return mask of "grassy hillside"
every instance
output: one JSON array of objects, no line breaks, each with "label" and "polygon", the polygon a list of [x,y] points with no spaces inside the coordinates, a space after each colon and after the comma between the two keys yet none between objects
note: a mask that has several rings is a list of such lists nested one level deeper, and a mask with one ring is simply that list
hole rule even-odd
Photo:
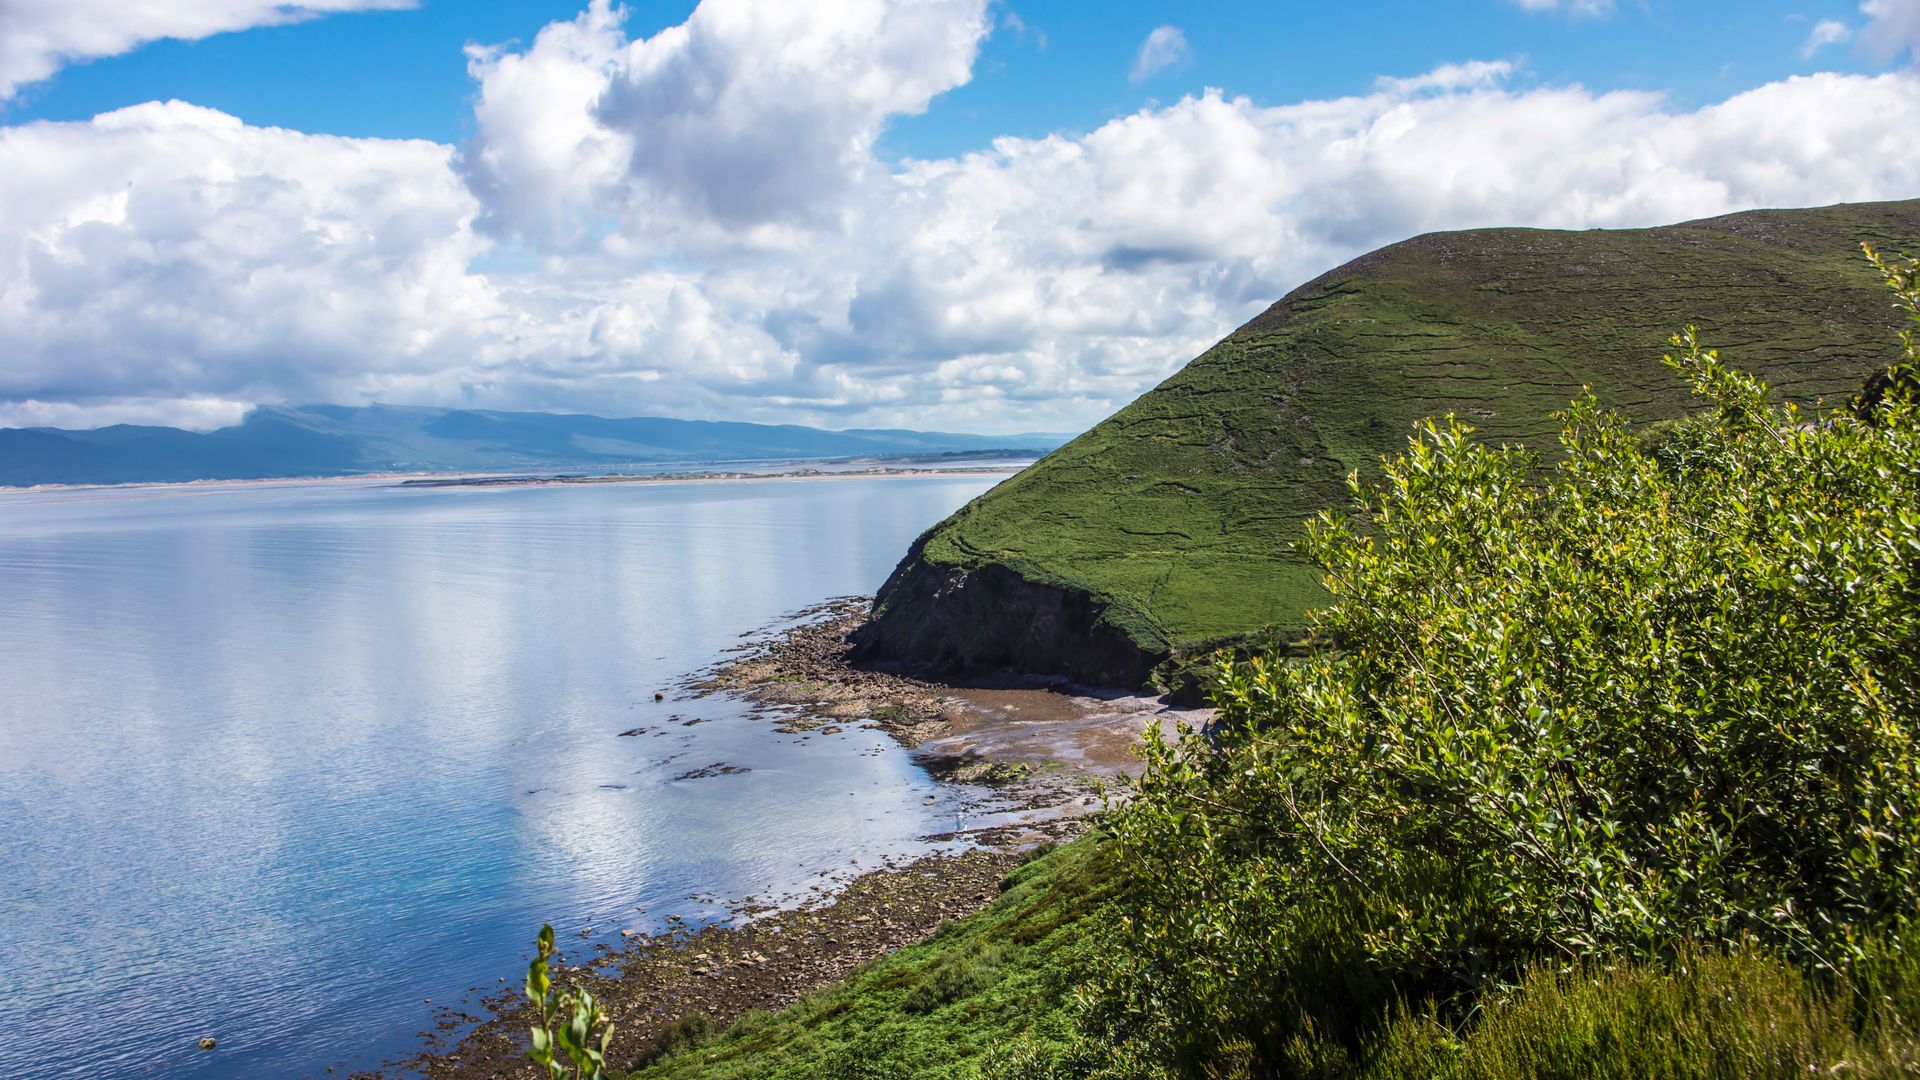
[{"label": "grassy hillside", "polygon": [[[1913,721],[1920,707],[1920,429],[1920,336],[1910,329],[1891,353],[1887,394],[1815,421],[1687,335],[1670,366],[1698,405],[1689,419],[1645,436],[1585,395],[1563,413],[1559,462],[1474,440],[1457,422],[1425,425],[1350,516],[1317,521],[1303,548],[1338,586],[1306,655],[1280,664],[1261,657],[1219,665],[1212,730],[1147,735],[1144,773],[1083,840],[1027,864],[1000,903],[774,1017],[755,1019],[644,1076],[945,1076],[1000,1080],[1247,1080],[1266,1078],[1920,1076],[1920,764]],[[1920,259],[1880,261],[1888,288],[1920,327]]]},{"label": "grassy hillside", "polygon": [[686,1040],[631,1076],[632,1080],[807,1080],[811,1078],[972,1078],[997,1061],[1022,1054],[1055,1056],[1071,1052],[1078,1035],[1069,1002],[1080,953],[1091,946],[1093,928],[1109,901],[1115,878],[1103,849],[1090,836],[1034,858],[1005,879],[1003,896],[986,910],[952,924],[927,941],[896,952],[840,984],[814,994],[776,1014],[748,1014],[718,1038]]},{"label": "grassy hillside", "polygon": [[[1119,413],[961,510],[928,534],[882,593],[878,619],[864,640],[869,655],[970,666],[1018,666],[1088,678],[1132,676],[1158,658],[1264,630],[1292,631],[1322,596],[1317,575],[1289,549],[1312,512],[1346,502],[1345,477],[1402,448],[1414,420],[1454,412],[1490,438],[1544,446],[1557,428],[1549,416],[1588,384],[1605,403],[1643,421],[1675,416],[1687,406],[1687,392],[1659,362],[1669,334],[1691,322],[1732,360],[1798,400],[1844,396],[1891,353],[1892,310],[1857,246],[1864,240],[1895,250],[1920,248],[1920,200],[1791,211],[1760,211],[1648,230],[1567,231],[1499,229],[1425,235],[1364,256],[1301,287]],[[1144,660],[1132,666],[1077,655],[1075,642],[1111,640],[1129,638]],[[1037,615],[1006,595],[1014,577],[1083,600],[1076,606],[1053,597]],[[936,610],[961,599],[970,605],[963,618]]]}]

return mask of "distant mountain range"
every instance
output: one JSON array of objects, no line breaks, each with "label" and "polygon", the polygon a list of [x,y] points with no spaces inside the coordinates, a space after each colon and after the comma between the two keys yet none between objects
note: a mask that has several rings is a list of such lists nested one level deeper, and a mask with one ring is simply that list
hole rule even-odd
[{"label": "distant mountain range", "polygon": [[374,472],[486,472],[532,469],[594,469],[677,463],[946,455],[996,451],[1045,453],[1071,436],[1050,434],[991,436],[884,429],[827,430],[800,426],[726,422],[386,406],[257,407],[239,425],[203,433],[166,427],[121,425],[82,430],[47,428],[0,429],[0,486],[162,482],[213,479],[254,479],[350,475]]}]

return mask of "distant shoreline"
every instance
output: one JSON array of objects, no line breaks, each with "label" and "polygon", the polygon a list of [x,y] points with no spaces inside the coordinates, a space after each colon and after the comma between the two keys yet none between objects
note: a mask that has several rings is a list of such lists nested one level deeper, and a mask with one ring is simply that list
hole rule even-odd
[{"label": "distant shoreline", "polygon": [[818,467],[820,463],[796,464],[791,468],[770,468],[766,471],[704,469],[650,473],[566,474],[399,472],[375,472],[336,476],[316,476],[78,484],[53,483],[21,486],[0,486],[0,498],[19,494],[85,492],[89,491],[126,492],[153,490],[168,494],[242,487],[301,486],[332,484],[356,484],[413,488],[471,488],[669,481],[705,481],[800,480],[851,478],[901,478],[979,475],[1009,475],[1025,468],[1032,462],[1023,459],[999,464],[944,467],[929,464],[836,469]]},{"label": "distant shoreline", "polygon": [[802,468],[780,471],[703,470],[686,472],[589,474],[561,474],[538,476],[509,476],[422,477],[407,479],[395,486],[411,488],[497,487],[689,482],[840,479],[853,478],[906,478],[944,476],[1009,475],[1026,467],[1010,463],[1006,465],[939,467],[896,467],[878,466],[862,469],[834,469]]}]

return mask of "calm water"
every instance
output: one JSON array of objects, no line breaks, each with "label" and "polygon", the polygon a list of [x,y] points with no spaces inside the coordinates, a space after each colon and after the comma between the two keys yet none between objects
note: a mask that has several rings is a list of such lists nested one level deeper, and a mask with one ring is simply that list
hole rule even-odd
[{"label": "calm water", "polygon": [[[415,491],[363,483],[0,494],[0,995],[8,1004],[0,1076],[300,1076],[375,1064],[410,1050],[434,1007],[516,972],[541,921],[603,935],[713,910],[687,897],[805,889],[818,871],[924,849],[923,835],[953,828],[955,805],[894,745],[872,732],[786,737],[727,700],[653,702],[653,696],[771,619],[829,596],[873,590],[917,533],[994,482],[957,477]],[[750,770],[697,780],[674,777],[719,762]],[[618,737],[638,725],[666,733]]]}]

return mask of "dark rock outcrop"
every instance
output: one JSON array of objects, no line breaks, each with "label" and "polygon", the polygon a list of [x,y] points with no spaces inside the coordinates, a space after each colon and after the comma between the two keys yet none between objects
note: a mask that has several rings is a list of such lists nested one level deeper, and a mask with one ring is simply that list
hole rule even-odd
[{"label": "dark rock outcrop", "polygon": [[1084,592],[1030,581],[1004,565],[990,563],[973,569],[937,566],[923,558],[925,537],[916,543],[876,595],[875,616],[852,635],[855,662],[904,661],[917,668],[945,674],[964,675],[1008,671],[1057,675],[1091,686],[1138,687],[1169,654],[1141,644],[1109,619],[1110,605]]}]

